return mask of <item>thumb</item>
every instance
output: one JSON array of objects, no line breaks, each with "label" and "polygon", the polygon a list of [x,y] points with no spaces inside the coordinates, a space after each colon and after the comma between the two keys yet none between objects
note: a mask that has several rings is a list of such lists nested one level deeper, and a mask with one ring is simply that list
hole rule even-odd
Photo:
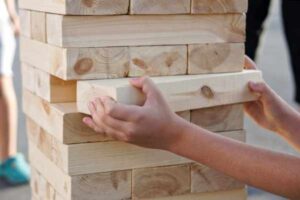
[{"label": "thumb", "polygon": [[142,90],[142,91],[146,96],[148,101],[149,98],[156,97],[161,95],[159,90],[156,86],[154,82],[148,77],[142,77],[140,78],[135,78],[130,80],[130,83],[135,87]]},{"label": "thumb", "polygon": [[273,91],[265,82],[254,82],[250,81],[249,84],[249,89],[253,92],[258,94],[264,99],[268,99],[273,97],[274,96],[274,92]]}]

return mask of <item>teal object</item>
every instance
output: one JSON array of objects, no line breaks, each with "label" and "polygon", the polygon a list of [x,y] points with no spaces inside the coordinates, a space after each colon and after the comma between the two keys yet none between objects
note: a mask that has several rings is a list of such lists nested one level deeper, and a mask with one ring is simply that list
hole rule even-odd
[{"label": "teal object", "polygon": [[9,158],[3,162],[0,166],[0,177],[5,179],[9,184],[11,184],[15,185],[28,183],[30,180],[30,169],[28,164],[25,160],[24,156],[21,154],[17,154],[16,156]]}]

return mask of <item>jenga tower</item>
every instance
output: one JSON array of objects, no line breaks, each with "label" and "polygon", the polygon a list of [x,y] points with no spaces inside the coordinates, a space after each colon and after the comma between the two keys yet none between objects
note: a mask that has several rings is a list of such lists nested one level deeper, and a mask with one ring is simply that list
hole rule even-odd
[{"label": "jenga tower", "polygon": [[116,141],[94,132],[82,123],[82,119],[88,112],[86,103],[96,96],[108,95],[120,102],[130,104],[141,104],[143,99],[140,92],[131,88],[128,82],[129,77],[147,75],[152,77],[174,111],[187,120],[222,135],[241,141],[245,141],[245,133],[243,125],[243,102],[254,100],[254,96],[248,91],[247,84],[249,80],[261,80],[260,72],[244,70],[245,13],[247,9],[247,0],[19,0],[22,23],[21,52],[24,91],[23,95],[24,111],[27,116],[27,126],[30,161],[32,169],[32,200],[117,200],[140,199],[183,200],[214,200],[219,199],[242,200],[246,199],[245,185],[208,167],[165,151],[147,149]]}]

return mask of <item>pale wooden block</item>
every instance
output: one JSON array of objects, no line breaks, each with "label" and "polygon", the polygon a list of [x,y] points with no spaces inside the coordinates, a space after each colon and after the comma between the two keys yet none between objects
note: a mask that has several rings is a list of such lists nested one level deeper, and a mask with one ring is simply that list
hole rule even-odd
[{"label": "pale wooden block", "polygon": [[192,14],[210,14],[217,13],[221,14],[228,13],[243,13],[247,12],[248,6],[248,0],[191,0],[192,2]]},{"label": "pale wooden block", "polygon": [[222,173],[203,165],[197,164],[192,164],[191,167],[191,189],[192,193],[214,192],[219,191],[224,191],[236,189],[240,189],[245,188],[245,184],[242,183]]},{"label": "pale wooden block", "polygon": [[176,196],[190,193],[191,188],[190,187],[191,180],[190,173],[190,164],[186,165],[172,166],[152,168],[140,169],[133,169],[133,175],[132,195],[134,199],[144,199],[164,197],[170,196]]},{"label": "pale wooden block", "polygon": [[22,86],[26,89],[30,91],[35,91],[36,83],[36,72],[35,68],[31,67],[25,63],[21,63],[22,81]]},{"label": "pale wooden block", "polygon": [[95,132],[84,124],[83,124],[82,120],[85,115],[78,113],[75,103],[65,103],[51,104],[28,91],[29,90],[23,90],[23,109],[26,115],[32,119],[33,121],[37,123],[51,135],[56,138],[59,142],[67,144],[78,143],[92,142],[99,141],[107,141],[112,139],[107,137],[102,134]]},{"label": "pale wooden block", "polygon": [[131,0],[130,5],[130,14],[189,14],[191,11],[191,0]]},{"label": "pale wooden block", "polygon": [[183,112],[178,112],[177,115],[184,119],[185,119],[185,120],[190,122],[191,120],[191,111],[181,111]]},{"label": "pale wooden block", "polygon": [[46,42],[46,14],[42,12],[31,11],[31,35],[32,39],[37,40],[41,42]]},{"label": "pale wooden block", "polygon": [[62,196],[64,200],[77,200],[88,199],[92,200],[97,199],[97,200],[116,199],[130,199],[131,195],[131,171],[122,171],[103,173],[91,174],[76,176],[70,176],[66,174],[53,164],[32,142],[29,142],[29,154],[31,165],[42,174],[44,178],[48,181],[55,190],[58,193]]},{"label": "pale wooden block", "polygon": [[49,0],[19,0],[19,7],[25,9],[41,11],[45,12],[54,13],[65,15],[112,15],[127,14],[129,7],[129,0],[74,0],[70,1],[64,0],[57,1]]},{"label": "pale wooden block", "polygon": [[214,132],[227,131],[238,130],[242,130],[244,127],[244,114],[243,105],[241,104],[235,104],[231,105],[227,105],[201,109],[191,111],[191,122],[197,125]]},{"label": "pale wooden block", "polygon": [[33,67],[26,64],[23,64],[22,68],[23,72],[23,86],[27,89],[33,93],[34,93],[45,100],[51,103],[74,102],[76,101],[76,81],[65,81]]},{"label": "pale wooden block", "polygon": [[[262,76],[260,71],[248,70],[244,70],[246,71],[235,73],[199,75],[160,77],[151,78],[162,93],[172,110],[176,112],[216,106],[230,104],[238,103],[256,100],[257,96],[248,89],[248,82],[251,81],[258,82],[262,81]],[[131,86],[128,79],[117,79],[113,80],[81,81],[77,81],[77,106],[79,111],[88,114],[90,113],[87,107],[88,102],[98,97],[105,96],[109,96],[118,102],[126,104],[137,105],[143,105],[145,98],[141,91]]]},{"label": "pale wooden block", "polygon": [[[114,171],[161,166],[166,166],[190,163],[191,161],[185,158],[176,155],[166,151],[158,150],[148,149],[125,143],[115,141],[67,145],[57,142],[55,138],[41,129],[36,133],[30,133],[37,130],[37,128],[31,128],[28,126],[28,137],[32,144],[36,145],[39,150],[54,164],[66,173],[70,175],[76,175],[93,173]],[[245,140],[245,131],[233,131],[231,132],[217,133],[226,137],[241,141]]]},{"label": "pale wooden block", "polygon": [[202,193],[190,194],[178,196],[170,197],[166,197],[151,199],[152,200],[246,200],[247,198],[247,193],[246,189],[239,189],[237,190],[224,191],[218,192],[206,193]]},{"label": "pale wooden block", "polygon": [[242,71],[244,67],[244,62],[245,48],[244,44],[240,43],[226,43],[224,44],[203,44],[189,45],[188,50],[188,57],[189,63],[188,70],[188,74],[201,74],[214,73],[237,72]]},{"label": "pale wooden block", "polygon": [[26,37],[31,38],[31,14],[29,10],[25,10],[21,9],[19,11],[20,22],[21,30],[21,35]]},{"label": "pale wooden block", "polygon": [[130,47],[130,67],[129,76],[145,76],[143,75],[154,76],[185,75],[187,71],[187,46],[152,46],[148,47]]},{"label": "pale wooden block", "polygon": [[97,17],[93,16],[66,16],[47,14],[47,35],[48,43],[63,47],[101,47],[124,46],[171,45],[203,43],[241,43],[245,41],[245,15],[241,14],[215,15],[167,15],[153,16],[149,15],[131,16]]},{"label": "pale wooden block", "polygon": [[22,37],[20,42],[21,56],[21,60],[46,72],[54,76],[56,76],[64,80],[91,79],[115,78],[122,77],[127,77],[129,72],[130,59],[129,50],[127,47],[97,48],[61,48]]}]

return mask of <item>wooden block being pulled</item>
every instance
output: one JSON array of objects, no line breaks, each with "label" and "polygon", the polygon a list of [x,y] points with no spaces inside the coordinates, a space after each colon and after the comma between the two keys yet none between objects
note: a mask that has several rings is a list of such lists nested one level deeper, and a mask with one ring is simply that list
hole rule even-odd
[{"label": "wooden block being pulled", "polygon": [[37,40],[41,42],[46,42],[46,35],[47,37],[46,28],[46,14],[42,12],[31,11],[31,38],[35,40]]},{"label": "wooden block being pulled", "polygon": [[[222,105],[238,103],[250,101],[257,99],[257,96],[250,91],[248,87],[248,82],[251,81],[257,82],[262,80],[262,76],[260,71],[248,70],[244,70],[246,71],[235,73],[200,75],[179,76],[165,77],[156,77],[152,79],[160,90],[168,103],[172,110],[176,112],[180,111],[211,107]],[[78,111],[89,114],[87,106],[88,102],[98,97],[105,96],[109,96],[121,103],[137,105],[143,105],[145,98],[141,91],[131,86],[128,79],[117,79],[113,80],[81,81],[77,82],[77,101]]]},{"label": "wooden block being pulled", "polygon": [[65,15],[114,15],[127,14],[129,7],[129,0],[76,0],[68,1],[64,0],[60,1],[46,0],[19,0],[19,7],[24,9],[41,11],[45,12],[54,13]]},{"label": "wooden block being pulled", "polygon": [[186,44],[181,46],[160,46],[138,47],[130,47],[130,65],[129,76],[142,76],[146,75],[151,76],[160,76],[181,75],[185,75],[187,71],[188,60],[187,57],[187,48]]},{"label": "wooden block being pulled", "polygon": [[244,115],[243,104],[234,104],[230,105],[226,105],[209,108],[207,108],[196,110],[191,111],[191,122],[206,129],[210,130],[214,132],[220,132],[227,131],[240,130],[244,128]]},{"label": "wooden block being pulled", "polygon": [[[37,128],[30,128],[28,125],[28,137],[32,144],[33,144],[54,164],[66,173],[70,175],[76,175],[93,173],[115,171],[162,166],[166,166],[190,163],[190,160],[171,153],[166,151],[142,148],[137,146],[116,141],[90,143],[66,145],[59,142],[52,136],[44,130],[38,127],[38,125],[31,124],[31,127],[33,126]],[[245,131],[233,131],[231,132],[217,133],[226,137],[235,139],[241,141],[245,140]]]},{"label": "wooden block being pulled", "polygon": [[112,139],[100,134],[95,132],[84,124],[83,124],[82,120],[85,115],[79,113],[76,107],[76,103],[65,103],[51,104],[28,91],[29,90],[23,90],[23,109],[26,115],[45,129],[48,133],[56,138],[59,142],[67,144],[78,143],[90,142],[101,141],[107,141]]},{"label": "wooden block being pulled", "polygon": [[23,80],[23,87],[42,98],[50,103],[74,102],[76,102],[76,81],[65,81],[33,67],[24,63],[22,64]]},{"label": "wooden block being pulled", "polygon": [[236,189],[240,189],[245,188],[245,184],[219,172],[206,166],[199,164],[192,164],[191,167],[191,189],[192,193],[212,192],[223,191],[231,190]]},{"label": "wooden block being pulled", "polygon": [[132,188],[132,195],[134,199],[147,199],[163,197],[168,197],[181,195],[190,193],[191,189],[190,187],[191,185],[191,177],[190,163],[185,165],[181,165],[162,167],[151,168],[137,169],[133,169],[132,180],[133,183]]},{"label": "wooden block being pulled", "polygon": [[124,46],[170,45],[174,45],[202,43],[241,43],[245,41],[245,14],[213,15],[149,15],[131,16],[127,15],[121,16],[106,17],[86,16],[67,16],[47,14],[47,37],[48,43],[62,47],[101,47]]},{"label": "wooden block being pulled", "polygon": [[188,70],[188,74],[200,74],[215,73],[219,73],[238,72],[243,70],[244,66],[244,61],[245,49],[244,44],[240,43],[222,43],[218,44],[201,44],[189,45],[188,50],[188,57],[189,63]]},{"label": "wooden block being pulled", "polygon": [[191,11],[191,0],[131,0],[130,5],[130,14],[189,14]]},{"label": "wooden block being pulled", "polygon": [[210,14],[217,13],[221,14],[228,13],[243,13],[247,12],[248,4],[248,0],[191,0],[192,2],[192,14]]},{"label": "wooden block being pulled", "polygon": [[33,168],[37,170],[57,192],[62,196],[64,200],[80,200],[84,199],[91,200],[95,199],[99,200],[116,199],[131,199],[131,171],[122,171],[102,173],[87,174],[78,176],[70,176],[65,173],[57,167],[46,157],[39,150],[34,143],[29,142],[29,152],[30,162]]}]

